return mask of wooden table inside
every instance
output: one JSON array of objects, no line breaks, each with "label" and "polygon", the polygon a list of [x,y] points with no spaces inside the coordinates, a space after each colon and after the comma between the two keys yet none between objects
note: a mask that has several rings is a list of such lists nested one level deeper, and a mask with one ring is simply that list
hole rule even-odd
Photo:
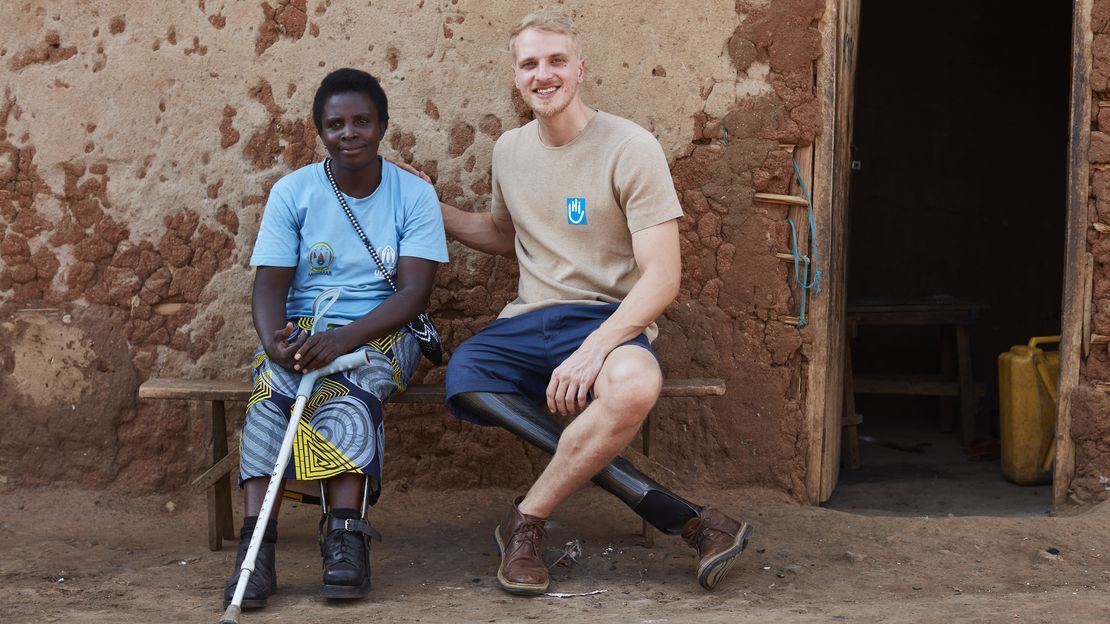
[{"label": "wooden table inside", "polygon": [[[976,414],[978,397],[985,392],[985,385],[973,382],[969,331],[979,314],[987,309],[986,305],[950,299],[931,301],[881,301],[849,304],[846,310],[847,340],[845,387],[846,401],[849,405],[846,418],[854,419],[854,393],[896,394],[958,398],[962,439],[964,444],[970,443],[976,435]],[[941,340],[942,373],[938,375],[921,374],[854,377],[851,373],[851,340],[861,326],[928,326],[951,329],[954,336],[955,358],[952,357],[952,342],[946,339]],[[946,406],[941,414],[941,431],[952,429],[952,413]]]}]

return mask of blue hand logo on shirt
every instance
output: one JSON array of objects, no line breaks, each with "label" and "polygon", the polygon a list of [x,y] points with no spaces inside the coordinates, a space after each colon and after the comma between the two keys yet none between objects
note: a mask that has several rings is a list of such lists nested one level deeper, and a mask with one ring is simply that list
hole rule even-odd
[{"label": "blue hand logo on shirt", "polygon": [[334,252],[331,246],[324,242],[318,242],[312,245],[308,253],[308,263],[311,273],[322,274],[330,274],[330,269],[334,260]]},{"label": "blue hand logo on shirt", "polygon": [[569,225],[587,225],[586,202],[586,198],[578,198],[566,197],[567,221]]}]

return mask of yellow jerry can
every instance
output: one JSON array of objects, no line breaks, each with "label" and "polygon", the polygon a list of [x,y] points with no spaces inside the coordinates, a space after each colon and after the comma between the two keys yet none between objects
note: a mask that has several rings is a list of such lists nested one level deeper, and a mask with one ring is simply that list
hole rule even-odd
[{"label": "yellow jerry can", "polygon": [[1002,472],[1007,480],[1020,485],[1046,484],[1052,482],[1052,470],[1055,454],[1054,442],[1059,359],[1059,351],[1045,351],[1038,345],[1059,344],[1060,336],[1033,337],[1027,345],[1015,346],[998,357]]}]

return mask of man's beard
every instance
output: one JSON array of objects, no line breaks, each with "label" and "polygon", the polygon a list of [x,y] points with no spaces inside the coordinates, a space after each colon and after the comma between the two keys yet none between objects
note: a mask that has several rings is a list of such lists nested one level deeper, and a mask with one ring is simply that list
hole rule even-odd
[{"label": "man's beard", "polygon": [[[565,96],[557,103],[541,101],[539,106],[532,106],[532,112],[536,117],[545,118],[550,118],[558,115],[568,108],[574,97],[575,91],[576,90],[572,89],[561,95]],[[564,85],[563,90],[568,88]]]}]

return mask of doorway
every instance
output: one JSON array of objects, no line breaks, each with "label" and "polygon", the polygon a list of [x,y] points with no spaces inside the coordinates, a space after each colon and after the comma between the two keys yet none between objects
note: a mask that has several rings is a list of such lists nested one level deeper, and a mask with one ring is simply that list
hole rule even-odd
[{"label": "doorway", "polygon": [[[999,458],[998,355],[1034,336],[1059,335],[1066,231],[1068,119],[1072,15],[1071,2],[1044,3],[1034,11],[1000,0],[935,2],[925,11],[912,4],[863,0],[860,5],[851,159],[847,277],[848,319],[854,306],[895,305],[960,306],[971,311],[966,327],[975,397],[961,432],[958,399],[870,390],[855,394],[856,412],[862,415],[860,469],[843,471],[828,506],[848,510],[919,514],[1040,513],[1052,507],[1052,486],[1017,487],[1002,480]],[[953,327],[943,323],[851,325],[848,347],[855,376],[908,375],[942,378],[957,369]]]}]

